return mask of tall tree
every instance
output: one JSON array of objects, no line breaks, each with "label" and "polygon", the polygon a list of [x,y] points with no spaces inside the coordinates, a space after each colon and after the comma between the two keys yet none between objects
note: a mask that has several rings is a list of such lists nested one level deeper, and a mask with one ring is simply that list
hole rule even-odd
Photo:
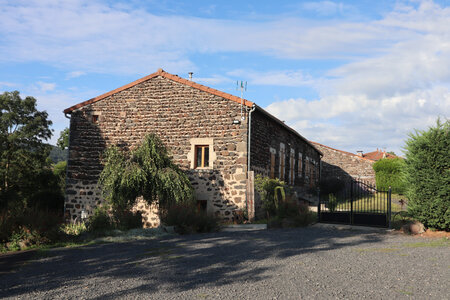
[{"label": "tall tree", "polygon": [[435,128],[431,127],[426,131],[416,131],[415,134],[411,134],[406,143],[406,165],[408,189],[408,209],[411,215],[423,223],[428,227],[447,230],[450,230],[450,124],[449,119],[442,123],[438,118]]},{"label": "tall tree", "polygon": [[65,128],[64,130],[60,132],[60,136],[57,141],[57,146],[62,150],[64,150],[68,148],[69,140],[69,128]]},{"label": "tall tree", "polygon": [[0,95],[0,206],[7,206],[9,201],[18,199],[23,201],[33,190],[33,181],[42,169],[47,163],[47,158],[51,147],[43,142],[51,137],[52,133],[50,126],[53,123],[47,119],[48,115],[46,111],[38,111],[36,108],[36,99],[32,97],[21,98],[18,91],[6,92]]}]

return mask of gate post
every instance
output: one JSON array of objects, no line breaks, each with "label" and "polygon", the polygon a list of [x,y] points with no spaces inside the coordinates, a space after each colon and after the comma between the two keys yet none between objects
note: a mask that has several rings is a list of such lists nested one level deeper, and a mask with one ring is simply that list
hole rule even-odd
[{"label": "gate post", "polygon": [[320,186],[318,189],[318,200],[317,215],[317,221],[320,222],[321,218],[320,219],[321,215],[320,217],[321,207],[321,201]]},{"label": "gate post", "polygon": [[391,187],[389,187],[388,194],[388,221],[389,229],[391,229],[391,191],[392,193]]},{"label": "gate post", "polygon": [[353,178],[350,182],[350,224],[353,225]]}]

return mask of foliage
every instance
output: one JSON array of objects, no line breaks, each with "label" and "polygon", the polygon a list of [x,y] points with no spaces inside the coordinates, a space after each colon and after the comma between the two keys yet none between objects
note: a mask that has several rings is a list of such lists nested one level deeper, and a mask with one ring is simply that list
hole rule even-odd
[{"label": "foliage", "polygon": [[275,218],[269,219],[268,226],[273,228],[280,227],[293,227],[306,226],[312,223],[316,220],[315,214],[309,210],[309,206],[306,204],[299,204],[295,201],[291,200],[286,200],[288,201],[280,202]]},{"label": "foliage", "polygon": [[338,205],[338,201],[335,195],[336,194],[331,193],[327,196],[329,196],[328,205],[327,205],[330,212],[335,212],[336,209]]},{"label": "foliage", "polygon": [[51,146],[51,150],[49,154],[49,159],[50,157],[51,162],[55,164],[61,161],[67,161],[68,159],[68,149],[61,150],[60,148],[52,145],[49,146]]},{"label": "foliage", "polygon": [[56,178],[57,178],[58,182],[58,184],[61,189],[62,194],[66,193],[65,192],[66,170],[67,172],[67,161],[61,161],[53,165],[53,173]]},{"label": "foliage", "polygon": [[86,223],[81,222],[79,223],[73,223],[63,224],[60,229],[64,234],[72,236],[77,236],[83,233],[87,232],[88,228],[87,229]]},{"label": "foliage", "polygon": [[64,130],[60,132],[60,135],[57,141],[57,146],[62,150],[64,150],[68,148],[69,144],[69,128],[65,128]]},{"label": "foliage", "polygon": [[449,135],[450,123],[447,119],[443,124],[438,118],[435,127],[431,127],[426,131],[415,131],[406,142],[406,178],[408,186],[407,194],[408,198],[408,210],[410,215],[421,222],[427,227],[446,230],[450,229],[450,137]]},{"label": "foliage", "polygon": [[133,212],[129,210],[116,210],[112,212],[113,221],[116,228],[122,230],[127,230],[137,228],[142,228],[142,214],[139,212]]},{"label": "foliage", "polygon": [[258,193],[263,203],[264,208],[269,215],[276,215],[278,204],[278,196],[275,191],[281,189],[286,187],[286,183],[278,179],[271,179],[258,174],[255,177],[255,189]]},{"label": "foliage", "polygon": [[390,186],[392,188],[392,192],[402,194],[406,191],[405,171],[406,165],[405,160],[401,158],[385,158],[380,160],[379,160],[373,164],[373,168],[375,172],[376,178],[376,183],[377,189],[382,190],[388,190]]},{"label": "foliage", "polygon": [[62,222],[62,218],[61,215],[50,211],[42,210],[36,208],[30,209],[30,208],[15,213],[3,211],[0,215],[0,242],[6,250],[20,250],[35,245],[40,245],[52,242],[59,239],[59,227]]},{"label": "foliage", "polygon": [[36,109],[36,100],[32,97],[21,98],[18,91],[6,92],[0,95],[0,207],[17,206],[25,206],[27,198],[36,191],[36,186],[34,181],[38,178],[42,169],[49,165],[46,159],[50,150],[50,146],[42,142],[51,138],[51,129],[49,128],[52,122],[47,119],[47,114],[45,111],[41,112]]},{"label": "foliage", "polygon": [[88,222],[88,230],[91,231],[96,231],[109,230],[114,229],[114,226],[113,221],[108,211],[109,207],[105,205],[103,206],[99,206],[95,209],[93,214],[89,217]]},{"label": "foliage", "polygon": [[172,161],[166,148],[158,137],[154,134],[149,134],[144,140],[140,146],[130,152],[125,152],[115,146],[109,148],[105,151],[104,158],[104,168],[100,176],[99,182],[102,188],[104,197],[116,208],[122,209],[131,207],[135,202],[137,197],[142,196],[149,204],[158,201],[161,206],[184,201],[188,201],[193,199],[193,190],[187,175],[176,165]]},{"label": "foliage", "polygon": [[220,230],[219,219],[214,216],[208,216],[205,211],[200,211],[191,203],[179,203],[170,205],[167,209],[164,209],[161,215],[161,222],[168,226],[175,226],[176,231],[181,234],[191,233],[198,232],[208,232]]}]

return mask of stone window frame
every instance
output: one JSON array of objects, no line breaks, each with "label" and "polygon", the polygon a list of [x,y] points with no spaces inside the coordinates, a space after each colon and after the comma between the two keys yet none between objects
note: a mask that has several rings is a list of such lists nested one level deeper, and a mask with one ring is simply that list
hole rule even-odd
[{"label": "stone window frame", "polygon": [[98,124],[99,121],[101,116],[101,112],[99,111],[89,111],[91,112],[87,112],[86,116],[87,116],[88,121],[93,124]]},{"label": "stone window frame", "polygon": [[303,155],[300,151],[299,153],[298,158],[298,177],[300,178],[302,177],[303,169]]},{"label": "stone window frame", "polygon": [[276,149],[270,147],[269,152],[270,150],[270,157],[269,174],[269,178],[274,179],[275,177],[275,167],[276,153]]},{"label": "stone window frame", "polygon": [[309,171],[310,173],[310,159],[307,155],[305,158],[305,180],[309,180],[310,176]]},{"label": "stone window frame", "polygon": [[279,179],[283,181],[285,180],[286,161],[285,145],[284,143],[280,143],[280,151],[279,171]]},{"label": "stone window frame", "polygon": [[294,148],[290,148],[290,154],[289,167],[290,165],[289,172],[289,184],[294,185],[295,179],[295,150]]},{"label": "stone window frame", "polygon": [[[209,145],[195,145],[194,162],[194,169],[203,168],[203,169],[209,167]],[[198,153],[200,149],[201,151],[200,167],[199,165],[198,167],[199,162],[198,157]],[[206,159],[206,152],[208,153],[207,160]],[[205,165],[207,161],[207,166],[205,166]]]},{"label": "stone window frame", "polygon": [[[217,156],[214,150],[214,139],[212,138],[192,138],[189,140],[191,147],[191,148],[187,155],[187,158],[190,162],[190,169],[197,170],[212,170],[214,167],[215,161],[217,160]],[[198,146],[208,146],[209,148],[209,166],[207,167],[195,167],[196,157],[196,147]]]}]

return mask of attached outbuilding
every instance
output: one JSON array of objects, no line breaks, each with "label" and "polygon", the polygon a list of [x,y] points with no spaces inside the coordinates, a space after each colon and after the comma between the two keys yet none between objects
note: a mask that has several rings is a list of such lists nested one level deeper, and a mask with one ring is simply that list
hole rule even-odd
[{"label": "attached outbuilding", "polygon": [[[199,205],[209,213],[231,221],[238,210],[247,211],[251,218],[261,213],[261,204],[254,198],[253,181],[255,173],[283,180],[293,187],[298,197],[313,204],[317,203],[317,188],[319,183],[321,152],[297,132],[252,102],[199,84],[159,69],[157,72],[114,90],[68,108],[64,112],[70,119],[70,136],[65,207],[66,213],[72,219],[80,217],[83,212],[90,215],[103,201],[97,182],[102,169],[101,158],[103,151],[110,145],[118,145],[126,149],[131,149],[140,143],[147,134],[156,133],[168,148],[174,161],[187,173],[194,188]],[[150,207],[141,200],[135,208],[144,211],[145,226],[157,226],[159,221],[155,212],[156,207]]]}]

